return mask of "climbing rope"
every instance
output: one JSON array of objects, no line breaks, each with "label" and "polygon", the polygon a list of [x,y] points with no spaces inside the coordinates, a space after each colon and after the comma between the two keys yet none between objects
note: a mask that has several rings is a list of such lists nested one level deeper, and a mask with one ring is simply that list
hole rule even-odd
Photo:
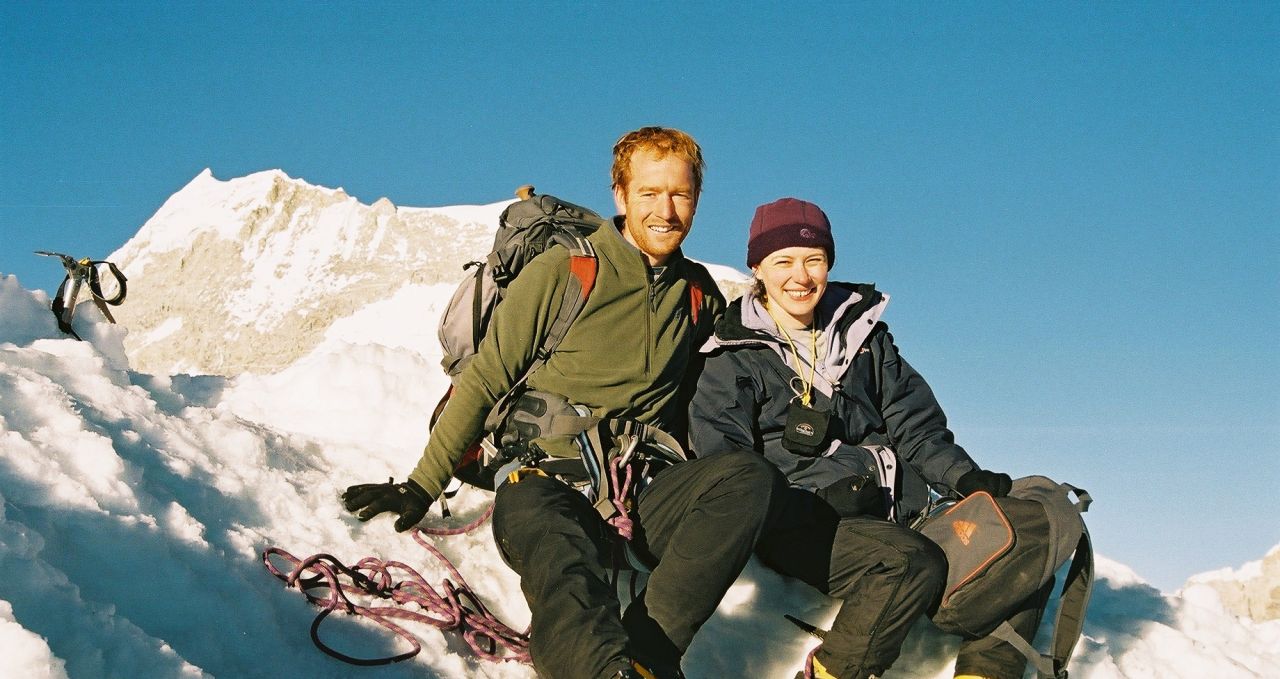
[{"label": "climbing rope", "polygon": [[[366,557],[349,568],[332,555],[320,553],[302,560],[279,548],[271,547],[263,551],[263,563],[273,575],[303,592],[308,601],[323,608],[311,625],[310,635],[317,647],[330,656],[351,664],[363,666],[385,665],[415,657],[421,650],[421,641],[398,622],[426,623],[443,631],[458,631],[475,656],[488,661],[530,663],[527,632],[517,632],[499,620],[484,604],[449,560],[423,536],[460,535],[473,530],[489,518],[493,510],[492,505],[481,517],[465,526],[449,529],[414,528],[411,533],[414,540],[445,566],[452,580],[446,578],[437,590],[419,572],[405,563]],[[374,621],[408,642],[411,650],[390,657],[358,658],[338,651],[321,640],[318,631],[323,619],[338,610]],[[273,564],[273,557],[288,564],[288,571]],[[327,595],[314,594],[313,590],[326,590]],[[383,600],[386,605],[374,605]]]}]

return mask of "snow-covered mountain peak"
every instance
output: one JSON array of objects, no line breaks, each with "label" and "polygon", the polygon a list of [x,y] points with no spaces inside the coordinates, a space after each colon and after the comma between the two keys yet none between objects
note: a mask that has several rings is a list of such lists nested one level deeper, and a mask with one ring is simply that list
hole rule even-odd
[{"label": "snow-covered mountain peak", "polygon": [[1235,569],[1226,568],[1193,576],[1186,585],[1185,591],[1197,586],[1205,586],[1216,592],[1224,607],[1234,613],[1257,621],[1280,620],[1280,545],[1276,545],[1260,560],[1249,562]]},{"label": "snow-covered mountain peak", "polygon": [[367,206],[341,190],[315,186],[274,169],[222,182],[206,169],[170,198],[128,243],[111,256],[130,279],[130,298],[116,315],[134,334],[125,342],[136,367],[147,371],[234,374],[244,371],[268,372],[285,367],[317,345],[332,322],[378,300],[387,299],[404,286],[454,282],[461,276],[461,264],[486,253],[505,201],[489,205],[440,208],[398,208],[384,197]]},{"label": "snow-covered mountain peak", "polygon": [[[463,276],[461,265],[487,254],[502,211],[512,201],[431,208],[397,206],[384,196],[367,206],[340,189],[316,186],[274,169],[222,181],[206,168],[170,198],[130,241],[110,257],[129,277],[129,298],[115,315],[131,331],[125,345],[135,369],[162,374],[180,372],[226,375],[275,372],[295,363],[335,332],[349,340],[410,348],[427,359],[439,358],[433,328],[425,331],[420,322],[425,313],[434,319],[452,288]],[[392,299],[416,300],[377,317],[394,319],[397,323],[378,321],[378,336],[349,321],[374,304],[384,306]],[[747,287],[745,275],[726,266],[709,265],[727,296],[734,297]]]}]

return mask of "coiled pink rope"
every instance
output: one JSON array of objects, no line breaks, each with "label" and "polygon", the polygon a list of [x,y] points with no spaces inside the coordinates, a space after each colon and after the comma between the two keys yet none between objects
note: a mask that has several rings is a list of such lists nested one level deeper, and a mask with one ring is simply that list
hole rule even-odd
[{"label": "coiled pink rope", "polygon": [[[451,529],[412,529],[413,539],[443,564],[453,580],[445,579],[438,592],[416,570],[404,563],[366,557],[350,568],[329,554],[317,554],[302,560],[273,546],[263,551],[263,563],[273,575],[303,592],[308,601],[323,608],[311,625],[311,639],[326,654],[349,663],[359,665],[381,665],[412,658],[422,650],[420,640],[396,622],[410,621],[431,625],[443,631],[457,630],[476,656],[489,661],[531,663],[528,648],[528,630],[518,633],[497,619],[487,608],[448,559],[422,536],[427,535],[456,535],[472,531],[490,517],[493,510],[491,505],[482,517],[463,527]],[[335,650],[321,641],[317,632],[321,622],[335,610],[367,618],[406,640],[413,647],[408,651],[391,657],[367,659],[350,656]],[[273,565],[273,556],[291,565],[287,573]],[[324,588],[328,596],[315,596],[310,590]],[[378,599],[388,601],[387,605],[368,605]],[[364,603],[352,601],[352,593]]]}]

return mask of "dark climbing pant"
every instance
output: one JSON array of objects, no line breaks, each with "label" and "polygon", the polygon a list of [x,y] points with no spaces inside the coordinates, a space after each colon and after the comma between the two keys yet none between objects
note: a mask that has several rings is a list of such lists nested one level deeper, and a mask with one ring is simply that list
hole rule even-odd
[{"label": "dark climbing pant", "polygon": [[538,675],[548,679],[606,677],[630,666],[629,659],[637,657],[656,665],[676,666],[697,630],[713,613],[727,589],[739,575],[772,515],[774,504],[785,488],[779,471],[757,454],[721,454],[677,464],[660,472],[638,497],[631,516],[637,525],[631,546],[653,567],[644,595],[628,609],[625,625],[614,588],[609,581],[613,532],[583,495],[557,480],[531,475],[497,489],[492,529],[502,555],[521,578],[521,585],[532,614],[530,652]]},{"label": "dark climbing pant", "polygon": [[815,658],[833,675],[842,679],[861,679],[882,674],[898,658],[903,643],[914,622],[936,605],[946,578],[946,559],[940,547],[906,526],[871,517],[841,518],[815,501],[812,493],[793,488],[787,491],[780,515],[770,532],[762,537],[758,552],[763,562],[782,574],[797,578],[844,603]]}]

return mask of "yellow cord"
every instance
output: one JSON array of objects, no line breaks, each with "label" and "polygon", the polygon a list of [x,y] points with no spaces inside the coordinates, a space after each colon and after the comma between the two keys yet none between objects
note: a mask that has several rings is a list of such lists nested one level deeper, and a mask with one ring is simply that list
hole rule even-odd
[{"label": "yellow cord", "polygon": [[809,378],[806,382],[802,373],[802,365],[794,342],[789,334],[767,303],[764,303],[764,307],[789,345],[795,363],[797,375],[801,381],[803,390],[799,395],[803,406],[809,406],[811,402],[811,393],[816,375],[816,364],[818,359],[816,327],[810,327],[812,360],[810,366],[810,373]]}]

